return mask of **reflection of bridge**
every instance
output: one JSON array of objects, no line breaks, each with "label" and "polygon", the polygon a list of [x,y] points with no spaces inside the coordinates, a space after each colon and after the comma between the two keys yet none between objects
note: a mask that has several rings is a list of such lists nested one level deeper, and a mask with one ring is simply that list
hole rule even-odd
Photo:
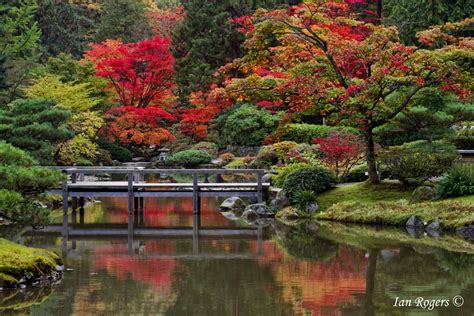
[{"label": "reflection of bridge", "polygon": [[[68,198],[72,197],[73,224],[76,210],[79,203],[81,217],[83,218],[84,206],[84,198],[89,197],[102,197],[115,196],[128,198],[128,227],[127,235],[132,236],[138,233],[160,233],[156,231],[135,231],[133,216],[134,211],[142,217],[144,206],[144,197],[193,197],[193,214],[198,215],[197,220],[200,221],[201,197],[212,196],[241,196],[253,198],[262,203],[264,191],[271,185],[262,182],[264,170],[254,169],[155,169],[112,167],[67,167],[62,169],[70,178],[63,183],[62,189],[50,192],[63,195],[63,219],[62,234],[66,237],[73,232],[68,228]],[[188,175],[192,177],[192,183],[148,183],[144,181],[146,175]],[[256,183],[222,183],[220,179],[222,175],[238,175],[240,174],[254,174],[256,178]],[[86,179],[84,175],[98,175],[100,174],[112,174],[125,176],[127,181],[97,181]],[[208,182],[211,174],[217,180],[213,183]],[[200,182],[200,177],[204,176],[204,181]],[[205,235],[206,230],[198,232]]]},{"label": "reflection of bridge", "polygon": [[154,254],[145,256],[148,258],[183,258],[196,259],[201,258],[224,259],[235,259],[256,258],[255,254],[202,253],[199,251],[199,243],[202,239],[230,241],[242,241],[257,238],[258,251],[257,255],[262,255],[263,227],[239,228],[201,227],[200,222],[200,215],[197,214],[193,216],[193,227],[144,227],[134,228],[132,232],[128,229],[127,225],[115,224],[66,224],[67,228],[66,234],[63,225],[51,225],[39,230],[26,232],[25,235],[33,234],[36,236],[48,236],[63,235],[63,253],[67,255],[68,249],[68,241],[72,242],[72,249],[75,249],[78,241],[82,242],[88,240],[102,240],[121,239],[126,238],[128,241],[128,255],[137,254],[140,247],[141,240],[137,244],[137,240],[153,239],[157,237],[161,239],[172,239],[172,240],[192,238],[192,253],[166,254]]}]

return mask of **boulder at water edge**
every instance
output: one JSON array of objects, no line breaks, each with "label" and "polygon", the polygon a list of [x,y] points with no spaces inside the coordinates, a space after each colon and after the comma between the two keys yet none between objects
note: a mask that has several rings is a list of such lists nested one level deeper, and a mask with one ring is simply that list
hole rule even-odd
[{"label": "boulder at water edge", "polygon": [[245,203],[241,198],[237,197],[230,197],[223,201],[221,205],[220,206],[220,210],[223,212],[228,212],[241,213],[245,208]]},{"label": "boulder at water edge", "polygon": [[253,222],[259,218],[263,218],[274,217],[275,214],[271,208],[264,203],[256,203],[258,204],[254,204],[248,205],[242,215],[242,218],[248,222]]},{"label": "boulder at water edge", "polygon": [[284,190],[282,190],[278,192],[275,199],[274,199],[270,202],[270,206],[272,209],[277,211],[278,210],[282,209],[290,205],[290,202]]}]

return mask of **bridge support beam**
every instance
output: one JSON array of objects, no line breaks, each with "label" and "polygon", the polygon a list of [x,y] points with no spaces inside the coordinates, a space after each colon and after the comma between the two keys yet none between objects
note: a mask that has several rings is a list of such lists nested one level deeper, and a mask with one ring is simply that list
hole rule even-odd
[{"label": "bridge support beam", "polygon": [[257,189],[258,199],[258,203],[262,203],[263,201],[263,175],[262,173],[258,173],[257,176]]},{"label": "bridge support beam", "polygon": [[134,197],[133,178],[134,180],[133,173],[129,173],[128,176],[128,230],[129,236],[132,235],[133,237],[133,222],[134,202],[135,198]]},{"label": "bridge support beam", "polygon": [[201,199],[199,195],[198,179],[198,175],[197,174],[193,174],[193,214],[195,215],[199,215],[201,210],[200,211],[201,203]]}]

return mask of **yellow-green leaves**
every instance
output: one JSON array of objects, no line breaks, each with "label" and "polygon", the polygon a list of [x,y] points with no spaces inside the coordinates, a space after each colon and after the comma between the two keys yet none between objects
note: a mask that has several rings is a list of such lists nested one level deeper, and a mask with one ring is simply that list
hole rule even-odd
[{"label": "yellow-green leaves", "polygon": [[100,103],[100,99],[93,97],[93,89],[86,83],[64,83],[61,81],[59,76],[53,75],[47,75],[45,76],[34,80],[32,85],[24,90],[26,94],[29,98],[44,98],[52,100],[58,103],[58,106],[69,110],[74,113],[85,111],[91,109]]}]

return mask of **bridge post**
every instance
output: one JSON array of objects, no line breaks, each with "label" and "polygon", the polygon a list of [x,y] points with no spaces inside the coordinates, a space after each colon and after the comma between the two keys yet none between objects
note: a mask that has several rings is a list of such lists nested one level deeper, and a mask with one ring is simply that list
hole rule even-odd
[{"label": "bridge post", "polygon": [[[77,208],[78,201],[77,197],[72,197],[71,199],[72,215],[75,216],[75,214],[74,214]],[[77,174],[78,173],[75,172],[71,173],[71,183],[77,183]]]},{"label": "bridge post", "polygon": [[260,172],[258,172],[257,175],[257,185],[258,199],[258,203],[262,203],[263,201],[263,193],[262,182],[263,174]]},{"label": "bridge post", "polygon": [[133,235],[133,221],[134,201],[134,192],[133,185],[134,177],[133,173],[128,173],[128,232],[129,236]]},{"label": "bridge post", "polygon": [[200,199],[199,195],[198,178],[198,174],[194,173],[193,176],[193,214],[200,214]]},{"label": "bridge post", "polygon": [[68,184],[66,179],[64,183],[63,181],[62,189],[63,199],[62,205],[63,211],[63,221],[62,234],[63,238],[65,238],[67,243],[68,227]]}]

